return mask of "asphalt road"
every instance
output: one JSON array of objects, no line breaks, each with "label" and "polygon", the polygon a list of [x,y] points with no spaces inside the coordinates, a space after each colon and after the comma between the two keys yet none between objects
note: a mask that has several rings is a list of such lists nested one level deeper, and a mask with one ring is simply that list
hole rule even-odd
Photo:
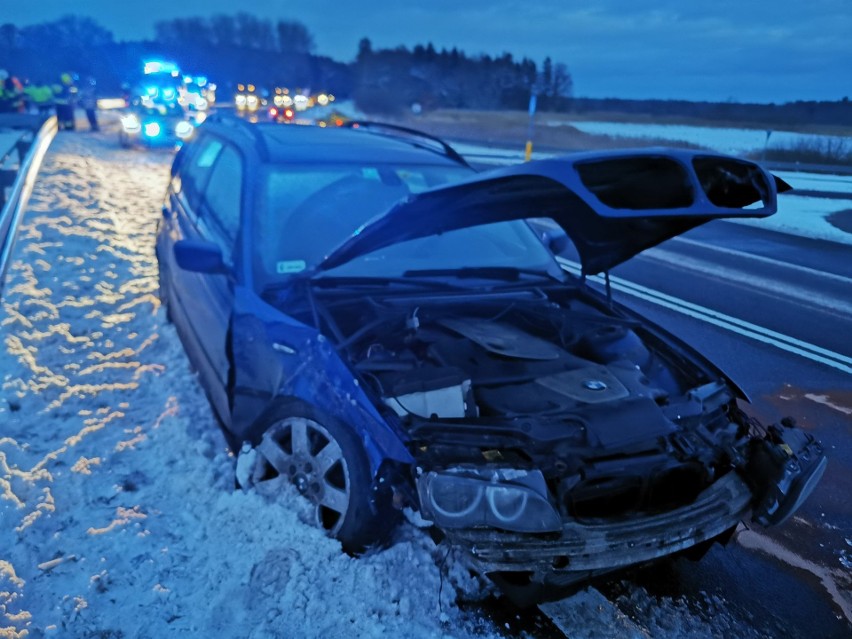
[{"label": "asphalt road", "polygon": [[[681,561],[638,572],[632,577],[651,593],[698,598],[713,592],[727,600],[744,623],[772,637],[849,637],[852,630],[852,510],[849,497],[852,492],[852,269],[852,246],[806,239],[726,222],[715,222],[642,254],[612,271],[614,299],[636,309],[703,351],[752,398],[747,410],[767,424],[789,415],[823,441],[831,461],[820,485],[795,518],[778,529],[745,531],[727,549],[715,548],[698,564]],[[610,585],[608,595],[618,595]]]}]

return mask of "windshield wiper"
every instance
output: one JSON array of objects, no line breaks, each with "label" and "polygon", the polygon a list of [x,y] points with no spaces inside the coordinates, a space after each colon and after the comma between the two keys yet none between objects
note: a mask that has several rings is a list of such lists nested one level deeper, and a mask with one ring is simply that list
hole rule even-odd
[{"label": "windshield wiper", "polygon": [[325,275],[313,279],[312,283],[316,286],[333,288],[341,286],[359,286],[370,287],[400,285],[408,287],[413,286],[425,288],[435,288],[457,290],[463,287],[448,282],[423,279],[423,280],[408,278],[407,273],[402,277],[374,276],[341,276]]},{"label": "windshield wiper", "polygon": [[485,266],[483,267],[470,267],[439,269],[426,269],[408,270],[403,275],[408,278],[433,277],[453,277],[461,279],[486,279],[510,282],[517,282],[522,280],[524,276],[533,276],[538,279],[550,281],[554,283],[562,283],[562,280],[545,270],[502,266]]}]

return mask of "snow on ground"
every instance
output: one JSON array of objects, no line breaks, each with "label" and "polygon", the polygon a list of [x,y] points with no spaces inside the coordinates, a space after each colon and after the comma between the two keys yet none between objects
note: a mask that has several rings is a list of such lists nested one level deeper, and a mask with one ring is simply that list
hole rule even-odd
[{"label": "snow on ground", "polygon": [[[153,240],[171,157],[169,153],[119,150],[111,134],[60,133],[46,159],[22,227],[0,315],[0,638],[305,637],[490,637],[512,632],[457,608],[457,598],[475,599],[490,590],[468,571],[463,559],[410,524],[401,527],[392,547],[355,559],[341,552],[339,544],[308,524],[303,500],[287,484],[248,494],[234,489],[234,462],[174,332],[159,308]],[[723,606],[696,611],[689,602],[653,597],[637,586],[630,586],[614,605],[593,589],[550,608],[570,637],[642,637],[725,637],[737,623]],[[737,628],[739,636],[757,636],[749,628]]]},{"label": "snow on ground", "polygon": [[[572,121],[569,125],[585,133],[617,137],[668,140],[685,142],[721,152],[735,155],[761,151],[766,147],[773,148],[791,148],[801,144],[810,145],[830,144],[835,146],[848,144],[845,137],[800,133],[785,131],[773,131],[767,139],[767,130],[663,124],[583,121]],[[565,122],[552,122],[551,125],[564,126]]]},{"label": "snow on ground", "polygon": [[233,463],[207,403],[191,373],[177,337],[158,309],[153,238],[168,172],[169,154],[111,150],[112,138],[61,133],[48,156],[22,228],[0,315],[0,372],[0,612],[0,637],[117,637],[274,637],[467,636],[473,632],[454,604],[458,587],[476,591],[478,586],[451,556],[441,571],[447,551],[417,529],[405,528],[394,547],[356,560],[342,553],[338,544],[300,519],[300,498],[285,485],[275,497],[233,491]]},{"label": "snow on ground", "polygon": [[852,244],[852,234],[838,228],[830,223],[827,218],[834,213],[852,209],[852,200],[833,199],[805,196],[782,195],[778,198],[778,212],[767,218],[749,218],[729,220],[736,223],[748,225],[784,233],[847,244]]}]

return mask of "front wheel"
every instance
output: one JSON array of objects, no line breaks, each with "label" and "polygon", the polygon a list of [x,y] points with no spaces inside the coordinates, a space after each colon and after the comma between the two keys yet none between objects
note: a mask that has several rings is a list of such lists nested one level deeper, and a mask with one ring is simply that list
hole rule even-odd
[{"label": "front wheel", "polygon": [[367,546],[381,542],[391,530],[396,520],[391,509],[373,501],[371,476],[365,452],[354,432],[337,421],[313,416],[288,416],[275,419],[264,432],[257,449],[259,454],[255,469],[255,480],[284,476],[312,503],[315,524],[340,541],[347,552],[360,552]]},{"label": "front wheel", "polygon": [[169,287],[167,278],[168,276],[160,259],[159,254],[157,254],[158,270],[158,297],[160,302],[160,306],[164,308],[166,320],[169,324],[173,323],[173,318],[171,308],[169,301]]}]

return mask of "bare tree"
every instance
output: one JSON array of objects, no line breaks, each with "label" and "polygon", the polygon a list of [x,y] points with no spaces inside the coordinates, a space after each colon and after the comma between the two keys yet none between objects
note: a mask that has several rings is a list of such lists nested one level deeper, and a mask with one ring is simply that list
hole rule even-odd
[{"label": "bare tree", "polygon": [[225,46],[231,46],[237,44],[237,29],[234,16],[218,14],[211,17],[210,22],[210,28],[212,37],[216,45]]},{"label": "bare tree", "polygon": [[114,42],[113,34],[89,17],[72,15],[67,15],[55,21],[28,26],[23,28],[19,31],[22,44],[27,47],[38,48],[47,46],[62,48],[69,48],[78,47],[91,49]]},{"label": "bare tree", "polygon": [[276,25],[278,44],[278,49],[283,52],[310,53],[314,50],[315,46],[314,39],[305,25],[299,22],[279,20]]},{"label": "bare tree", "polygon": [[0,47],[9,50],[16,48],[19,42],[19,34],[17,26],[10,23],[6,23],[0,26]]},{"label": "bare tree", "polygon": [[557,63],[553,70],[553,76],[551,88],[551,95],[555,98],[566,97],[571,97],[573,93],[573,81],[565,63]]}]

